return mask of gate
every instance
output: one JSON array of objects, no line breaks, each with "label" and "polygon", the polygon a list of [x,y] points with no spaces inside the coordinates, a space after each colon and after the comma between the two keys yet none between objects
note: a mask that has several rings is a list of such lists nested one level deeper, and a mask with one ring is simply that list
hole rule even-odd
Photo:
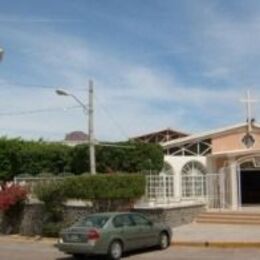
[{"label": "gate", "polygon": [[207,174],[207,191],[208,207],[211,208],[217,208],[221,209],[230,208],[232,205],[232,192],[231,177],[232,169],[233,165],[225,167],[224,167],[220,169],[219,173],[211,174]]}]

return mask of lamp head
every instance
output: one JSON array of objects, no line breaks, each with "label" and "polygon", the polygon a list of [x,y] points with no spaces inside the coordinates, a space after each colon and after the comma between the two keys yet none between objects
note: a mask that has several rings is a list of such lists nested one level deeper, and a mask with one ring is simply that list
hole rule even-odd
[{"label": "lamp head", "polygon": [[65,96],[69,96],[70,94],[64,90],[60,89],[57,89],[56,92],[56,94]]}]

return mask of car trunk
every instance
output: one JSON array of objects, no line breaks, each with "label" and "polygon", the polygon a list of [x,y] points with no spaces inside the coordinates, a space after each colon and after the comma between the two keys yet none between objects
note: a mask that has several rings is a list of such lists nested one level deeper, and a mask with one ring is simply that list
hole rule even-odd
[{"label": "car trunk", "polygon": [[61,236],[64,242],[71,243],[75,243],[88,242],[88,237],[87,235],[88,231],[93,230],[93,228],[89,228],[73,227],[68,229],[63,232],[62,232]]}]

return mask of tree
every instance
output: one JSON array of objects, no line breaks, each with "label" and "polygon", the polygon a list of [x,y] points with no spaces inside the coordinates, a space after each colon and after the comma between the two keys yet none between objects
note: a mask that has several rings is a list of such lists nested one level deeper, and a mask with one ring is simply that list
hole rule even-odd
[{"label": "tree", "polygon": [[[0,139],[0,180],[6,181],[11,180],[15,176],[23,174],[28,174],[35,176],[41,173],[50,173],[57,175],[65,172],[69,172],[78,175],[89,171],[89,147],[85,144],[72,147],[67,146],[57,143],[49,143],[42,141],[25,141],[21,139],[8,139],[4,137]],[[102,173],[124,172],[128,173],[139,172],[147,170],[160,171],[163,166],[163,152],[161,146],[153,144],[147,144],[126,142],[118,144],[127,148],[114,146],[110,147],[96,146],[96,154],[97,172]]]}]

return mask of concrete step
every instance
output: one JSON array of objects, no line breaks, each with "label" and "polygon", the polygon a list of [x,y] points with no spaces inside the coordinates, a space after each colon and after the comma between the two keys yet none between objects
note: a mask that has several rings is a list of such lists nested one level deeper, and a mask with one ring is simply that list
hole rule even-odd
[{"label": "concrete step", "polygon": [[248,212],[231,212],[227,211],[229,212],[205,212],[200,214],[199,216],[227,216],[251,216],[260,217],[260,213]]},{"label": "concrete step", "polygon": [[260,220],[258,221],[251,221],[253,220],[249,221],[243,220],[244,221],[240,220],[233,220],[217,219],[199,219],[195,221],[197,222],[196,223],[213,224],[229,224],[246,225],[260,225]]},{"label": "concrete step", "polygon": [[198,216],[198,218],[202,218],[217,219],[240,219],[251,220],[249,219],[254,220],[260,220],[260,215],[224,215],[226,214],[220,215],[215,215],[211,214],[211,215],[202,214]]},{"label": "concrete step", "polygon": [[223,224],[237,224],[260,225],[260,215],[259,213],[243,212],[207,212],[201,214],[196,218],[195,222],[200,223]]}]

